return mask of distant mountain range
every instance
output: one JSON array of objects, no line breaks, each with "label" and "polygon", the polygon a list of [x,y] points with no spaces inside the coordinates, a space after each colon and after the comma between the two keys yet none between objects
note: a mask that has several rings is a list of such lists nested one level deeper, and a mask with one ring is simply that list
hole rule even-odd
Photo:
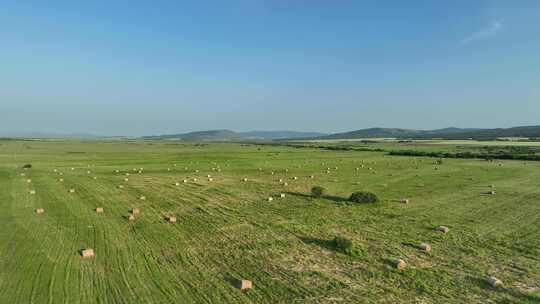
[{"label": "distant mountain range", "polygon": [[526,126],[522,127],[489,129],[463,129],[454,127],[434,130],[421,130],[390,128],[377,128],[363,129],[349,132],[332,134],[330,135],[317,137],[308,139],[353,139],[376,138],[388,138],[411,139],[434,139],[463,140],[468,139],[483,140],[487,140],[508,137],[517,137],[540,138],[540,126]]},{"label": "distant mountain range", "polygon": [[363,129],[349,132],[339,133],[318,137],[316,139],[351,139],[374,138],[407,138],[430,137],[445,135],[456,134],[467,132],[474,132],[480,129],[463,129],[452,127],[448,128],[433,130],[417,130],[411,129],[389,128],[375,128]]},{"label": "distant mountain range", "polygon": [[210,130],[206,131],[199,131],[186,133],[152,136],[146,136],[142,139],[165,140],[199,141],[231,141],[254,140],[267,140],[284,139],[307,138],[326,136],[327,134],[315,132],[280,131],[260,131],[238,132],[227,130]]},{"label": "distant mountain range", "polygon": [[[141,137],[141,139],[158,140],[201,141],[241,141],[260,140],[264,141],[277,140],[324,140],[357,139],[384,138],[411,139],[436,139],[459,140],[471,139],[480,140],[490,140],[507,137],[520,137],[540,139],[540,126],[520,126],[522,127],[487,129],[457,128],[453,127],[433,130],[422,130],[395,128],[370,128],[347,132],[331,134],[327,134],[316,132],[278,131],[260,131],[238,132],[224,129],[220,130],[212,130],[175,134],[149,136]],[[26,133],[0,132],[0,137],[23,138],[73,138],[88,139],[111,138],[119,139],[128,137],[108,137],[82,133],[76,134]]]},{"label": "distant mountain range", "polygon": [[341,133],[327,134],[312,132],[278,131],[263,131],[237,132],[229,130],[216,130],[202,131],[179,134],[152,136],[143,137],[143,139],[164,140],[201,141],[231,141],[264,140],[328,140],[351,139],[386,138],[411,139],[462,139],[491,140],[503,137],[517,137],[540,138],[540,126],[523,126],[523,127],[488,129],[458,128],[453,127],[433,130],[423,130],[392,128],[371,128]]}]

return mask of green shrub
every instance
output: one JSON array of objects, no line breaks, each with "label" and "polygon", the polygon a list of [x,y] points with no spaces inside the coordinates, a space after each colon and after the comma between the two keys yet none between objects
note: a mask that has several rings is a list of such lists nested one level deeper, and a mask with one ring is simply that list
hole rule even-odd
[{"label": "green shrub", "polygon": [[379,200],[376,194],[370,192],[366,192],[360,191],[362,192],[356,192],[352,193],[349,199],[349,201],[357,203],[374,203],[379,201]]},{"label": "green shrub", "polygon": [[355,257],[363,255],[363,250],[355,245],[351,240],[344,237],[338,236],[336,236],[333,241],[336,249],[336,251],[340,252],[347,255]]},{"label": "green shrub", "polygon": [[313,188],[312,186],[311,192],[312,196],[318,198],[322,197],[325,193],[326,190],[323,187],[319,186],[314,186]]}]

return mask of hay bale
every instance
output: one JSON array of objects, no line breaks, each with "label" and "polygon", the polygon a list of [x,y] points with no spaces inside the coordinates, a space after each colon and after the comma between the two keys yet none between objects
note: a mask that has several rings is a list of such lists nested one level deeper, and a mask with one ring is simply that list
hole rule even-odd
[{"label": "hay bale", "polygon": [[175,223],[177,222],[177,218],[174,216],[167,216],[166,218],[167,222],[171,223]]},{"label": "hay bale", "polygon": [[271,202],[273,201],[273,197],[268,197],[268,201]]},{"label": "hay bale", "polygon": [[115,173],[120,173],[120,171],[119,170],[115,170]]},{"label": "hay bale", "polygon": [[75,189],[71,188],[70,190],[69,188],[69,193],[75,193]]},{"label": "hay bale", "polygon": [[486,194],[492,195],[495,195],[496,193],[496,191],[492,190],[494,191],[490,191]]},{"label": "hay bale", "polygon": [[424,243],[420,243],[422,244],[419,244],[418,248],[423,251],[428,252],[430,252],[432,250],[432,246],[430,244]]},{"label": "hay bale", "polygon": [[81,257],[86,258],[91,258],[95,256],[94,251],[93,249],[89,248],[81,250],[80,255],[81,253]]},{"label": "hay bale", "polygon": [[146,200],[146,197],[144,196],[140,196],[139,199],[142,200]]},{"label": "hay bale", "polygon": [[25,173],[20,173],[20,176],[23,177],[25,176]]},{"label": "hay bale", "polygon": [[213,181],[213,178],[208,178],[208,181],[211,182]]},{"label": "hay bale", "polygon": [[35,210],[36,214],[43,214],[44,213],[44,209],[42,208],[38,208]]},{"label": "hay bale", "polygon": [[235,285],[235,287],[243,291],[246,290],[252,289],[253,286],[251,281],[247,280],[238,280]]},{"label": "hay bale", "polygon": [[212,176],[211,175],[207,175],[207,178],[211,178]]},{"label": "hay bale", "polygon": [[501,286],[503,284],[502,281],[497,278],[493,276],[489,276],[485,278],[486,283],[490,285],[490,286],[495,288]]},{"label": "hay bale", "polygon": [[58,181],[60,182],[64,182],[64,179],[63,178],[59,178]]},{"label": "hay bale", "polygon": [[95,210],[96,213],[103,213],[104,212],[104,208],[102,207],[97,207]]},{"label": "hay bale", "polygon": [[27,179],[26,181],[27,183],[31,183],[33,181],[31,179]]},{"label": "hay bale", "polygon": [[314,178],[314,175],[310,175],[309,178],[312,179]]},{"label": "hay bale", "polygon": [[281,193],[280,196],[280,198],[285,198],[285,194],[283,193]]},{"label": "hay bale", "polygon": [[175,186],[180,186],[180,184],[181,183],[177,182],[176,181]]},{"label": "hay bale", "polygon": [[135,220],[135,216],[132,214],[131,214],[127,216],[128,221],[134,221]]},{"label": "hay bale", "polygon": [[120,189],[123,189],[125,187],[122,185],[118,185],[119,190]]},{"label": "hay bale", "polygon": [[286,182],[282,184],[284,185],[282,186],[288,186],[288,183]]},{"label": "hay bale", "polygon": [[450,229],[448,227],[444,226],[440,226],[435,229],[438,231],[444,233],[444,234],[449,232]]},{"label": "hay bale", "polygon": [[74,171],[76,169],[72,167],[71,170],[72,171]]},{"label": "hay bale", "polygon": [[247,182],[249,180],[247,178],[243,178],[242,180],[243,182]]},{"label": "hay bale", "polygon": [[297,180],[299,178],[295,176],[294,178],[293,176],[293,180]]},{"label": "hay bale", "polygon": [[189,180],[185,179],[184,178],[183,183],[187,183],[188,181]]},{"label": "hay bale", "polygon": [[394,267],[397,269],[403,269],[407,267],[407,263],[402,259],[398,258],[399,259],[394,260]]},{"label": "hay bale", "polygon": [[199,180],[197,178],[193,178],[193,181],[196,182]]},{"label": "hay bale", "polygon": [[130,173],[125,173],[125,176],[130,176]]},{"label": "hay bale", "polygon": [[36,194],[36,191],[35,190],[31,190],[30,189],[29,194],[34,195]]},{"label": "hay bale", "polygon": [[137,208],[133,208],[128,212],[132,215],[138,215],[140,214],[140,210]]},{"label": "hay bale", "polygon": [[128,178],[124,178],[124,182],[128,182],[130,180]]},{"label": "hay bale", "polygon": [[282,183],[283,181],[283,179],[279,179],[279,183]]},{"label": "hay bale", "polygon": [[95,176],[92,178],[95,180],[99,179]]},{"label": "hay bale", "polygon": [[91,174],[91,171],[89,170],[88,169],[87,174]]},{"label": "hay bale", "polygon": [[411,201],[407,198],[403,198],[399,200],[399,202],[405,204],[407,204]]}]

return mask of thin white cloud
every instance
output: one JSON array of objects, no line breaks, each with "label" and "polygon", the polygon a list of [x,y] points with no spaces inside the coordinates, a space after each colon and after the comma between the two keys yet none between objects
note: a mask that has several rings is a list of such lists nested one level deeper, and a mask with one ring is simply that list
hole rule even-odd
[{"label": "thin white cloud", "polygon": [[504,25],[502,22],[498,21],[492,21],[489,25],[476,31],[467,37],[462,40],[461,40],[460,44],[463,45],[479,40],[487,39],[496,35],[503,29]]}]

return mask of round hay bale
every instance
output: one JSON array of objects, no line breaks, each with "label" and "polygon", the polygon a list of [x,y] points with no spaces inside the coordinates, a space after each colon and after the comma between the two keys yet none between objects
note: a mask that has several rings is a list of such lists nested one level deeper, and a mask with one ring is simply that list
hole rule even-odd
[{"label": "round hay bale", "polygon": [[95,210],[96,213],[103,213],[104,212],[104,208],[102,207],[97,207]]},{"label": "round hay bale", "polygon": [[405,268],[407,267],[407,263],[402,259],[399,258],[394,260],[394,266],[395,268],[400,270]]},{"label": "round hay bale", "polygon": [[438,231],[443,233],[444,234],[448,233],[450,229],[446,226],[439,226],[435,229]]},{"label": "round hay bale", "polygon": [[89,248],[79,251],[82,258],[91,258],[95,256],[94,251],[93,249]]},{"label": "round hay bale", "polygon": [[495,288],[503,285],[502,281],[497,278],[493,276],[489,276],[485,278],[486,283],[490,285],[490,286]]},{"label": "round hay bale", "polygon": [[428,252],[430,252],[432,250],[432,246],[430,244],[424,243],[420,243],[422,244],[419,244],[418,248],[423,251]]}]

